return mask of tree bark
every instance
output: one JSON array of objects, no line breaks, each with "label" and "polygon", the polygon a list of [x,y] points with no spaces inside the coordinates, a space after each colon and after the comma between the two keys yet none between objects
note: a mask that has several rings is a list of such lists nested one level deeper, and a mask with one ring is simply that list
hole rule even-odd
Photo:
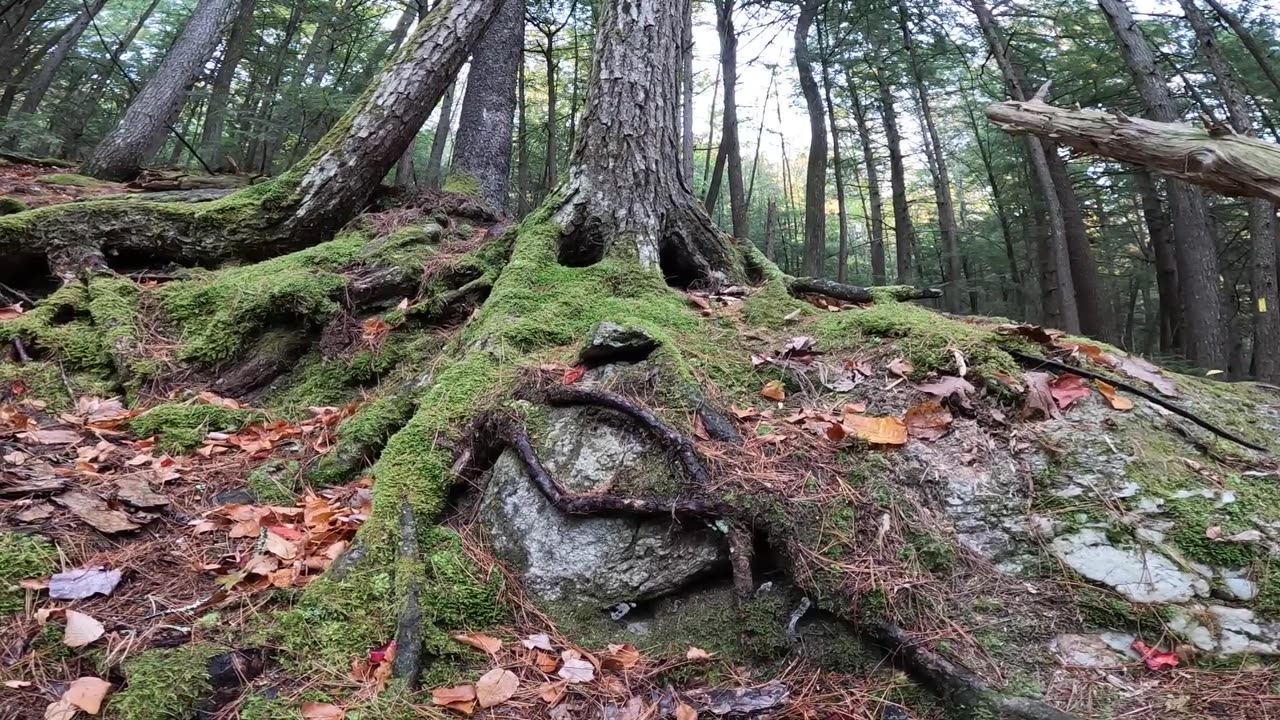
[{"label": "tree bark", "polygon": [[517,217],[523,219],[529,211],[531,206],[530,199],[531,192],[528,147],[528,130],[524,62],[518,65],[518,80],[517,84],[518,94],[518,110],[517,189]]},{"label": "tree bark", "polygon": [[[1202,368],[1225,369],[1227,362],[1227,346],[1220,291],[1217,253],[1202,192],[1177,181],[1171,181],[1168,186],[1169,203],[1171,208],[1187,330],[1189,358]],[[1121,51],[1150,118],[1160,122],[1176,122],[1178,118],[1165,81],[1156,68],[1150,47],[1123,0],[1097,0],[1120,46]],[[1190,156],[1183,161],[1188,165],[1194,165],[1196,161]]]},{"label": "tree bark", "polygon": [[255,0],[240,0],[235,23],[226,43],[223,58],[211,87],[201,140],[201,155],[210,166],[219,169],[225,167],[224,159],[226,155],[223,139],[231,85],[243,54],[245,42],[252,29]]},{"label": "tree bark", "polygon": [[681,77],[682,99],[682,143],[683,165],[686,183],[692,192],[694,186],[695,144],[693,114],[693,102],[694,92],[693,88],[694,76],[692,0],[682,0],[684,16],[681,41],[682,47],[682,70]]},{"label": "tree bark", "polygon": [[[49,54],[39,72],[33,80],[25,95],[19,110],[20,114],[28,115],[36,113],[53,81],[57,72],[75,47],[84,31],[105,5],[105,0],[95,0],[92,4],[85,7],[65,30],[57,44]],[[90,98],[90,102],[96,102],[98,98]]]},{"label": "tree bark", "polygon": [[851,98],[867,175],[870,233],[870,257],[873,285],[880,286],[886,284],[886,265],[884,243],[883,205],[879,179],[879,171],[873,150],[866,110],[862,103],[860,94],[846,68],[846,81]]},{"label": "tree bark", "polygon": [[[1068,332],[1079,332],[1080,328],[1077,303],[1064,224],[1047,158],[1040,143],[1028,138],[1024,142],[1028,160],[1045,207],[1048,221],[1047,250],[1042,276],[1050,284],[1043,289],[1042,295],[1053,294],[1049,306],[1057,306],[1061,327]],[[984,0],[971,0],[971,4],[989,48],[997,62],[1015,100],[1027,99],[1025,80],[1007,53],[1008,49],[992,14]]]},{"label": "tree bark", "polygon": [[661,270],[669,282],[677,286],[714,285],[743,278],[741,263],[731,239],[717,229],[681,180],[681,147],[679,114],[682,20],[681,5],[664,0],[630,0],[626,3],[606,2],[600,10],[591,79],[580,124],[580,133],[567,180],[548,202],[552,220],[561,228],[558,255],[561,263],[573,266],[592,265],[608,255],[625,257],[647,269]]},{"label": "tree bark", "polygon": [[200,0],[185,27],[152,78],[134,98],[114,130],[104,138],[81,168],[81,173],[104,180],[124,181],[132,179],[140,171],[148,151],[163,131],[167,120],[184,99],[184,92],[213,52],[230,18],[230,12],[236,0]]},{"label": "tree bark", "polygon": [[1182,348],[1183,313],[1177,263],[1171,224],[1162,204],[1153,179],[1148,171],[1140,167],[1133,170],[1135,186],[1140,197],[1142,215],[1151,241],[1156,270],[1157,286],[1159,297],[1161,350],[1176,351]]},{"label": "tree bark", "polygon": [[742,160],[739,140],[736,98],[737,70],[737,38],[732,16],[734,7],[734,0],[716,0],[717,18],[717,28],[720,44],[724,100],[723,125],[721,147],[726,157],[728,175],[733,235],[738,238],[748,238],[747,215]]},{"label": "tree bark", "polygon": [[841,283],[847,282],[848,269],[849,233],[842,159],[837,120],[832,95],[832,82],[829,65],[828,50],[822,25],[819,24],[820,59],[822,72],[822,83],[825,103],[831,130],[833,166],[837,199],[839,242],[838,251],[837,280]]},{"label": "tree bark", "polygon": [[889,154],[895,241],[896,269],[896,283],[909,286],[914,282],[913,259],[915,255],[915,236],[906,195],[904,166],[894,98],[883,68],[878,68],[875,72],[879,89],[884,127]]},{"label": "tree bark", "polygon": [[1017,316],[1027,318],[1026,295],[1015,250],[1010,218],[1005,197],[995,173],[990,145],[984,138],[980,131],[975,110],[971,103],[966,103],[966,110],[975,139],[979,154],[988,183],[990,187],[1003,242],[1004,250]]},{"label": "tree bark", "polygon": [[450,173],[475,183],[486,203],[499,215],[507,215],[507,187],[511,164],[513,123],[516,106],[516,85],[519,65],[522,59],[524,22],[524,0],[506,0],[474,51],[462,107],[459,126]]},{"label": "tree bark", "polygon": [[1075,292],[1081,332],[1091,337],[1112,341],[1111,310],[1106,307],[1106,300],[1080,204],[1066,164],[1059,154],[1056,143],[1041,140],[1062,214],[1073,285]]},{"label": "tree bark", "polygon": [[795,33],[795,61],[809,118],[810,142],[806,171],[803,273],[816,278],[824,276],[826,253],[826,214],[825,203],[827,148],[826,128],[822,99],[814,76],[807,36],[818,11],[822,4],[821,0],[807,0],[801,9]]},{"label": "tree bark", "polygon": [[[1253,327],[1253,372],[1255,377],[1266,382],[1280,382],[1280,299],[1277,295],[1277,275],[1275,231],[1276,206],[1263,200],[1252,200],[1248,207],[1248,225],[1251,244],[1251,268],[1250,281],[1253,297],[1253,306],[1250,311]],[[1252,122],[1247,104],[1234,78],[1229,64],[1219,48],[1213,31],[1192,0],[1180,0],[1184,13],[1196,36],[1201,54],[1209,66],[1227,110],[1232,129],[1239,134],[1252,135]]]},{"label": "tree bark", "polygon": [[556,186],[559,178],[556,116],[558,112],[557,105],[557,65],[554,53],[554,33],[547,33],[544,48],[544,58],[547,86],[547,114],[545,130],[545,153],[542,182],[544,196],[549,195]]},{"label": "tree bark", "polygon": [[950,182],[941,142],[935,123],[931,104],[925,83],[923,69],[917,53],[911,31],[907,6],[904,0],[898,0],[898,18],[904,46],[907,51],[926,133],[925,141],[932,147],[934,186],[938,217],[940,242],[944,258],[943,269],[943,296],[944,306],[949,312],[960,313],[963,309],[962,268],[958,242],[956,221]]},{"label": "tree bark", "polygon": [[764,235],[765,233],[764,248],[764,252],[768,260],[776,262],[776,249],[775,245],[776,241],[777,205],[776,198],[770,196],[767,201]]}]

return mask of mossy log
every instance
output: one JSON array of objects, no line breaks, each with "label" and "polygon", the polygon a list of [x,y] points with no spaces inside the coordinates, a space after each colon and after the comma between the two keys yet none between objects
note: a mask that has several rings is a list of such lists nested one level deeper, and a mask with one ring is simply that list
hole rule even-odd
[{"label": "mossy log", "polygon": [[995,103],[986,108],[986,115],[996,126],[1012,134],[1033,134],[1049,138],[1076,150],[1152,168],[1172,177],[1208,187],[1222,194],[1260,198],[1280,203],[1280,146],[1235,132],[1223,125],[1204,129],[1178,123],[1159,122],[1113,113],[1055,107],[1038,100]]}]

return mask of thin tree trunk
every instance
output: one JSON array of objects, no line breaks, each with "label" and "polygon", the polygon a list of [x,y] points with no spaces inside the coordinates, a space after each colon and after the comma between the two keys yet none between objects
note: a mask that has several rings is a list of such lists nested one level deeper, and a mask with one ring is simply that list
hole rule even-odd
[{"label": "thin tree trunk", "polygon": [[715,155],[715,161],[708,182],[706,193],[703,199],[703,205],[707,213],[711,214],[718,205],[724,172],[727,161],[727,154],[724,143],[724,138],[717,147]]},{"label": "thin tree trunk", "polygon": [[212,84],[200,145],[202,157],[213,167],[220,169],[224,167],[225,150],[223,140],[227,110],[232,82],[243,54],[245,42],[252,29],[254,0],[240,0],[237,18],[226,43],[222,61]]},{"label": "thin tree trunk", "polygon": [[[62,39],[70,29],[70,25],[63,27],[60,31],[51,35],[42,46],[30,55],[23,64],[15,63],[12,68],[6,67],[0,68],[0,86],[5,89],[0,94],[0,119],[6,118],[11,110],[18,91],[21,85],[38,67],[42,67],[44,59],[47,55]],[[70,83],[68,87],[78,87],[79,83]],[[87,97],[98,97],[92,94]],[[95,105],[98,103],[85,103]]]},{"label": "thin tree trunk", "polygon": [[820,22],[818,29],[824,98],[831,130],[833,166],[837,199],[839,242],[838,251],[837,282],[846,283],[848,274],[849,234],[843,168],[838,126],[832,95],[830,70],[824,31]]},{"label": "thin tree trunk", "polygon": [[776,262],[776,243],[777,205],[776,198],[770,196],[767,201],[764,234],[765,232],[765,244],[764,251],[767,258],[771,261]]},{"label": "thin tree trunk", "polygon": [[1081,332],[1091,337],[1109,341],[1113,338],[1109,320],[1112,312],[1106,306],[1106,301],[1081,208],[1067,167],[1057,150],[1056,144],[1043,140],[1041,142],[1050,170],[1062,215],[1071,267],[1072,281],[1077,300]]},{"label": "thin tree trunk", "polygon": [[[1080,332],[1076,294],[1073,281],[1065,228],[1054,184],[1043,147],[1034,139],[1026,138],[1024,144],[1036,184],[1044,203],[1048,222],[1046,264],[1041,275],[1050,285],[1042,289],[1042,295],[1047,297],[1052,293],[1051,307],[1057,307],[1062,328],[1068,332]],[[971,0],[971,4],[989,48],[995,57],[1015,100],[1023,100],[1027,98],[1025,81],[1007,53],[1007,48],[990,10],[984,0]]]},{"label": "thin tree trunk", "polygon": [[722,74],[724,91],[723,127],[721,147],[726,157],[728,174],[733,236],[740,238],[748,237],[747,216],[741,150],[739,142],[736,97],[737,71],[737,38],[732,16],[734,0],[716,0],[717,14],[717,29],[720,41]]},{"label": "thin tree trunk", "polygon": [[[1217,254],[1202,191],[1172,179],[1168,184],[1168,196],[1171,209],[1188,339],[1187,348],[1190,359],[1202,368],[1223,369],[1227,363],[1226,338],[1220,291]],[[1134,78],[1136,86],[1151,119],[1162,122],[1176,122],[1178,117],[1165,82],[1155,66],[1150,47],[1123,0],[1097,0],[1121,46],[1121,53]]]},{"label": "thin tree trunk", "polygon": [[[709,185],[712,153],[714,147],[719,152],[719,146],[715,141],[716,113],[720,83],[721,66],[717,64],[716,69],[715,80],[712,86],[713,91],[709,124],[709,130],[706,153],[704,157],[703,182]],[[706,197],[710,197],[709,191]]]},{"label": "thin tree trunk", "polygon": [[439,106],[440,114],[433,137],[428,160],[428,166],[426,176],[426,185],[432,189],[440,189],[443,178],[443,160],[448,138],[452,125],[453,106],[456,83],[451,82],[446,89]]},{"label": "thin tree trunk", "polygon": [[866,172],[868,191],[870,233],[870,261],[872,272],[872,285],[882,286],[886,284],[886,264],[884,242],[883,202],[880,188],[879,171],[873,149],[866,110],[862,103],[861,95],[846,67],[846,82],[853,106]]},{"label": "thin tree trunk", "polygon": [[148,150],[152,148],[156,138],[164,131],[165,123],[174,109],[182,103],[185,90],[211,55],[229,21],[234,0],[200,0],[185,27],[152,78],[134,98],[114,130],[101,142],[81,168],[81,173],[101,179],[122,181],[132,179],[140,171]]},{"label": "thin tree trunk", "polygon": [[518,108],[518,117],[517,196],[517,217],[524,218],[530,210],[530,197],[531,191],[528,146],[528,134],[527,111],[525,88],[525,73],[523,57],[518,66],[517,98]]},{"label": "thin tree trunk", "polygon": [[1155,261],[1159,301],[1161,332],[1161,349],[1167,351],[1181,350],[1183,346],[1183,310],[1174,241],[1171,223],[1158,196],[1154,180],[1146,169],[1135,168],[1132,174],[1141,202],[1141,211],[1151,240]]},{"label": "thin tree trunk", "polygon": [[106,0],[94,0],[93,4],[85,7],[75,18],[62,35],[61,39],[49,54],[39,72],[28,89],[19,110],[19,114],[30,115],[36,112],[53,82],[57,72],[75,47],[84,31],[104,6]]},{"label": "thin tree trunk", "polygon": [[484,200],[499,214],[507,215],[507,187],[511,166],[513,120],[516,107],[516,83],[523,50],[524,0],[506,0],[473,53],[470,72],[463,101],[450,175],[467,179],[465,185],[476,184]]},{"label": "thin tree trunk", "polygon": [[746,202],[747,208],[751,206],[759,162],[765,125],[764,118],[764,113],[770,100],[776,79],[776,67],[771,70],[770,80],[766,88],[766,94],[761,105],[761,118],[758,128],[757,141],[755,145],[752,167],[747,189]]},{"label": "thin tree trunk", "polygon": [[909,57],[918,102],[920,107],[926,133],[925,140],[932,149],[934,186],[938,215],[940,242],[943,255],[943,296],[944,306],[949,312],[960,313],[963,308],[962,270],[955,215],[949,177],[940,137],[937,131],[922,68],[911,32],[907,7],[904,0],[898,0],[898,18],[904,45]]},{"label": "thin tree trunk", "polygon": [[693,25],[692,10],[692,0],[682,0],[684,16],[681,41],[682,47],[682,71],[681,75],[682,99],[682,139],[683,167],[687,184],[692,192],[694,185],[695,145],[693,115],[694,79],[693,46],[692,29]]},{"label": "thin tree trunk", "polygon": [[1027,317],[1026,298],[1019,266],[1017,261],[1010,219],[1004,195],[995,173],[990,145],[984,139],[978,125],[977,117],[971,104],[966,103],[966,109],[987,180],[990,186],[1003,241],[1010,282],[1013,290],[1014,304],[1021,318]]},{"label": "thin tree trunk", "polygon": [[542,182],[543,196],[549,195],[557,185],[559,176],[558,164],[557,127],[557,65],[554,53],[554,36],[547,33],[544,51],[544,61],[548,91],[546,124],[545,129],[545,155]]},{"label": "thin tree trunk", "polygon": [[890,86],[885,76],[885,70],[881,68],[875,71],[880,94],[883,121],[889,154],[895,241],[896,269],[896,280],[898,284],[909,285],[914,283],[913,259],[915,255],[915,236],[906,195],[904,166],[894,100]]},{"label": "thin tree trunk", "polygon": [[[1276,207],[1264,200],[1252,200],[1248,207],[1248,225],[1251,243],[1251,269],[1250,280],[1253,297],[1251,312],[1254,339],[1253,370],[1256,378],[1267,382],[1280,382],[1280,299],[1277,295],[1277,270],[1274,222]],[[1214,33],[1192,0],[1180,0],[1185,16],[1195,32],[1201,54],[1209,66],[1227,110],[1231,126],[1237,133],[1252,134],[1252,124],[1247,104],[1235,81],[1229,64],[1219,49]]]},{"label": "thin tree trunk", "polygon": [[1280,78],[1273,66],[1267,50],[1260,45],[1236,15],[1228,10],[1217,0],[1206,0],[1221,19],[1228,25],[1241,41],[1241,43],[1255,60],[1261,70],[1277,92],[1276,98],[1280,100]]},{"label": "thin tree trunk", "polygon": [[808,42],[808,35],[818,10],[822,4],[821,0],[807,0],[801,9],[795,32],[795,59],[801,87],[809,117],[810,141],[806,172],[803,273],[817,279],[824,275],[826,258],[825,201],[827,154],[827,139],[822,99],[814,76]]}]

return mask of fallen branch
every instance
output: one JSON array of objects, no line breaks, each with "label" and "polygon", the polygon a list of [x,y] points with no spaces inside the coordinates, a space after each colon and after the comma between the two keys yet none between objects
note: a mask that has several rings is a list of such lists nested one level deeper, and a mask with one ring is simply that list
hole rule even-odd
[{"label": "fallen branch", "polygon": [[698,456],[692,441],[682,433],[670,426],[646,409],[619,395],[604,390],[569,387],[553,387],[545,390],[544,397],[549,404],[562,406],[573,405],[588,405],[602,407],[625,414],[652,433],[666,449],[673,451],[689,478],[701,487],[708,487],[710,483],[710,474]]},{"label": "fallen branch", "polygon": [[819,278],[798,277],[787,279],[788,290],[793,294],[818,294],[844,301],[856,303],[871,303],[876,301],[877,295],[890,297],[895,300],[902,301],[942,297],[942,291],[935,288],[917,288],[909,286],[891,286],[867,288],[849,285]]},{"label": "fallen branch", "polygon": [[1238,134],[1225,127],[1202,129],[1185,124],[1159,122],[1117,114],[1059,108],[1037,101],[1008,101],[987,106],[986,115],[997,127],[1011,134],[1032,134],[1051,138],[1076,150],[1152,168],[1170,176],[1208,187],[1226,195],[1254,197],[1280,203],[1280,145]]},{"label": "fallen branch", "polygon": [[75,163],[54,158],[38,158],[12,151],[0,150],[0,159],[19,164],[63,168],[73,168],[78,165]]},{"label": "fallen branch", "polygon": [[1166,400],[1124,381],[1052,360],[1029,355],[1009,348],[1008,353],[1023,364],[1033,367],[1046,367],[1073,374],[1083,378],[1105,382],[1117,388],[1136,395],[1190,421],[1216,435],[1247,448],[1265,454],[1270,454],[1270,450],[1245,440],[1230,432],[1212,424],[1189,411]]}]

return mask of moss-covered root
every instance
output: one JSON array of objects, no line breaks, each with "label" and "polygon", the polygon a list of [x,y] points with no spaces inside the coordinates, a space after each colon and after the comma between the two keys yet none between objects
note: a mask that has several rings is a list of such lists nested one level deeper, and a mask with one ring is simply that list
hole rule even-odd
[{"label": "moss-covered root", "polygon": [[403,577],[403,606],[398,619],[395,637],[397,651],[393,666],[393,676],[407,682],[411,687],[416,685],[422,671],[422,659],[425,641],[424,615],[420,602],[422,568],[418,544],[418,522],[414,508],[408,501],[402,501],[400,508],[400,543],[398,549],[398,571]]},{"label": "moss-covered root", "polygon": [[414,393],[408,383],[391,392],[382,394],[360,407],[356,414],[344,421],[336,430],[336,445],[327,453],[321,456],[307,474],[308,481],[317,486],[330,486],[348,481],[371,462],[395,433],[409,421],[415,406]]},{"label": "moss-covered root", "polygon": [[200,702],[209,697],[213,690],[210,672],[210,661],[224,650],[218,646],[193,644],[178,648],[148,650],[126,661],[123,668],[126,682],[123,690],[111,698],[109,709],[111,717],[121,720],[166,720],[193,717]]}]

